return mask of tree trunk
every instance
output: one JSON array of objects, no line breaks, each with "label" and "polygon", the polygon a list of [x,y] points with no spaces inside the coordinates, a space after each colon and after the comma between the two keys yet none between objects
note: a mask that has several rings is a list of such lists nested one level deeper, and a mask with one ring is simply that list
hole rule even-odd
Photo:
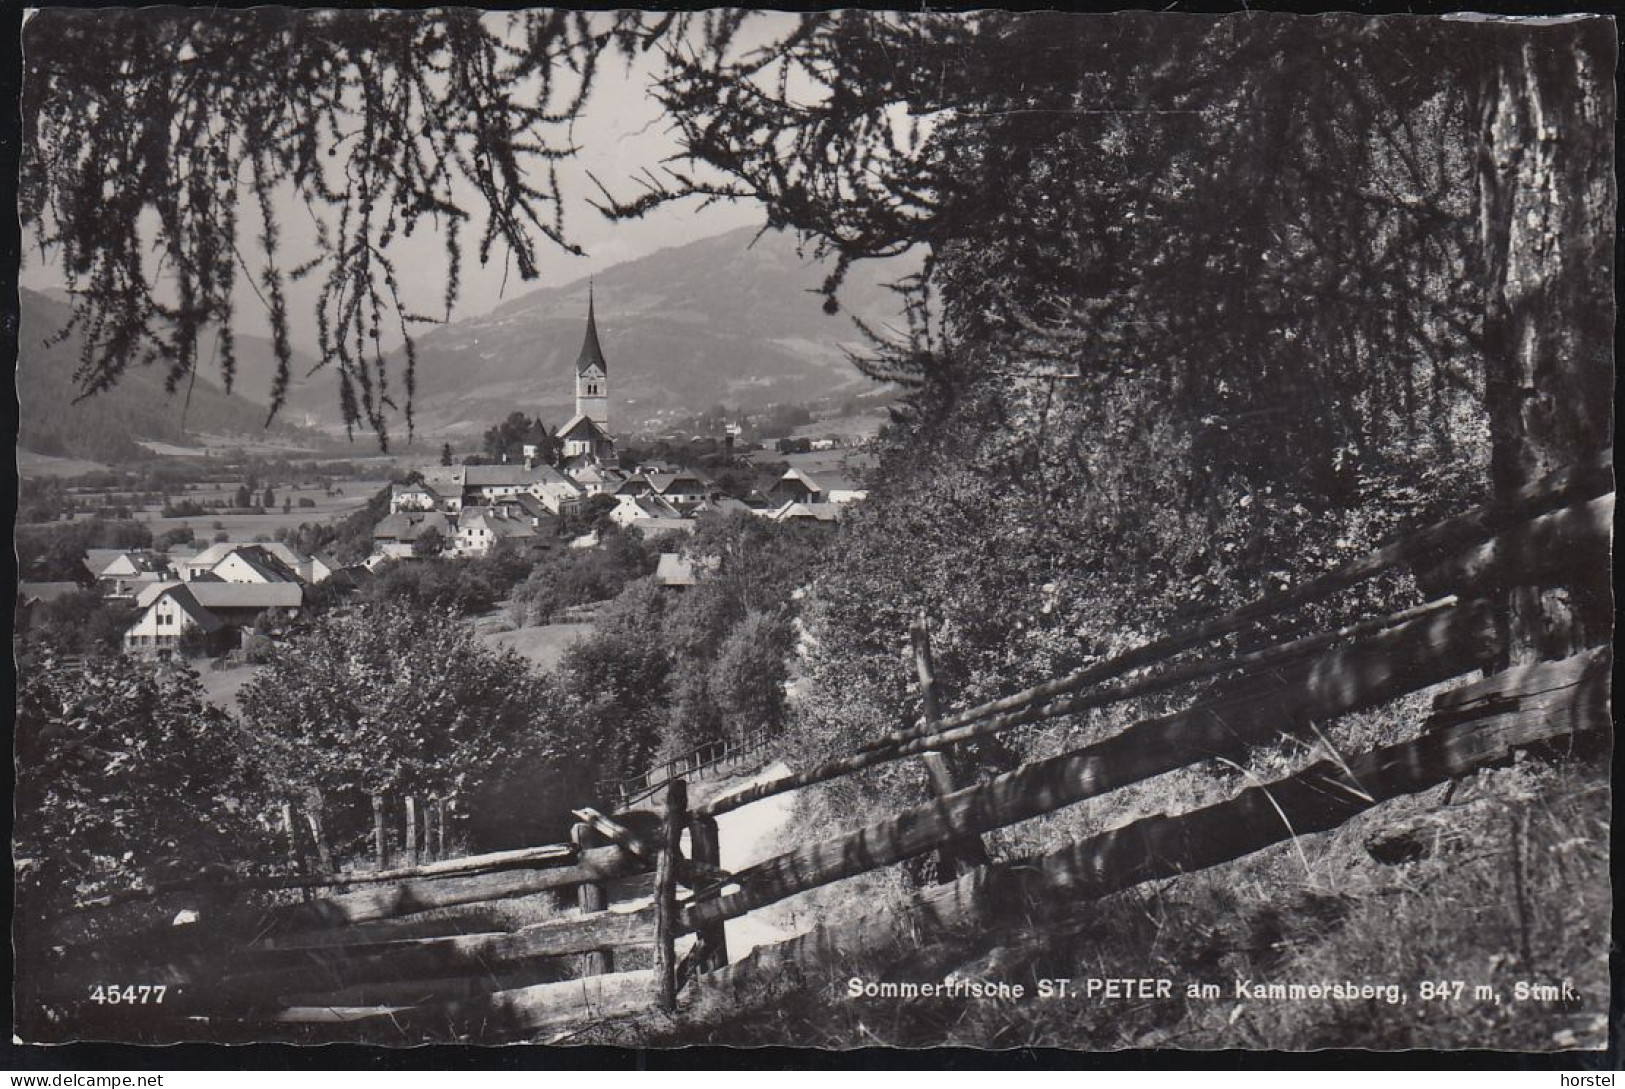
[{"label": "tree trunk", "polygon": [[[1613,145],[1615,44],[1608,19],[1578,17],[1555,23],[1510,22],[1486,27],[1488,44],[1479,111],[1478,199],[1486,294],[1484,334],[1493,491],[1498,498],[1612,444],[1613,245],[1614,211]],[[1607,637],[1612,611],[1608,571],[1575,571],[1565,586],[1506,587],[1507,651],[1500,667],[1562,656]]]}]

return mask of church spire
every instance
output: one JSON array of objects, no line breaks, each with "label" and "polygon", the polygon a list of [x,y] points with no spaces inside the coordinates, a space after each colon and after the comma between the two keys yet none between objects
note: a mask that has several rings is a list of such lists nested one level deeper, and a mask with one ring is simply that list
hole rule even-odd
[{"label": "church spire", "polygon": [[596,327],[593,282],[589,278],[589,310],[584,341],[576,362],[576,370],[578,374],[585,373],[594,363],[607,374],[607,366],[602,352]]}]

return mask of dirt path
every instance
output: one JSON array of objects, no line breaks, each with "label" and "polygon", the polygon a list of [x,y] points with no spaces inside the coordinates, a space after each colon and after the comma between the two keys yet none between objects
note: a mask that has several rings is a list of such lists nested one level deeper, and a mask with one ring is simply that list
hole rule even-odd
[{"label": "dirt path", "polygon": [[[736,871],[775,855],[783,849],[783,835],[793,817],[794,793],[773,796],[721,815],[718,819],[720,863],[725,870]],[[775,904],[725,924],[730,961],[737,961],[756,946],[782,941],[811,927],[812,919],[798,919],[796,913],[783,904]],[[787,774],[789,770],[784,764],[776,762],[748,779],[729,782],[717,796],[732,794],[759,782]]]}]

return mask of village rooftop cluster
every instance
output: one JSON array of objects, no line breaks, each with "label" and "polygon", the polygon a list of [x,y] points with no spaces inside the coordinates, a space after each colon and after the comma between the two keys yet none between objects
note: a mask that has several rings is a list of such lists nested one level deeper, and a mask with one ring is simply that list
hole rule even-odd
[{"label": "village rooftop cluster", "polygon": [[[844,506],[867,496],[865,485],[840,473],[789,468],[768,488],[742,499],[724,494],[711,479],[683,467],[658,461],[621,468],[609,424],[609,375],[598,334],[594,303],[589,295],[586,332],[575,368],[575,414],[556,431],[558,464],[546,463],[539,443],[524,445],[522,463],[444,465],[423,469],[390,486],[389,512],[372,530],[372,553],[361,563],[345,566],[282,542],[217,542],[200,550],[89,549],[83,560],[88,580],[104,599],[140,610],[121,641],[125,654],[141,656],[215,656],[237,648],[247,633],[273,633],[279,621],[299,616],[315,586],[337,594],[357,588],[385,564],[437,557],[455,560],[480,559],[502,546],[533,554],[561,547],[584,549],[598,545],[597,531],[573,532],[594,496],[614,500],[604,517],[622,529],[636,529],[646,538],[692,533],[698,516],[739,511],[778,522],[834,524]],[[19,585],[19,605],[25,609],[82,588],[78,582],[24,582]],[[673,588],[693,583],[693,565],[674,551],[662,555],[657,579]]]}]

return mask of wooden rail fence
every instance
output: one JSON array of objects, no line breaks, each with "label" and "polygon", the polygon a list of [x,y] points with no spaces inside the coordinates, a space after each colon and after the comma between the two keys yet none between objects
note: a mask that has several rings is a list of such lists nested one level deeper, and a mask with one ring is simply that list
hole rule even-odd
[{"label": "wooden rail fence", "polygon": [[625,779],[600,781],[597,785],[598,793],[616,809],[627,809],[655,796],[671,781],[681,777],[690,780],[698,779],[725,767],[736,767],[765,748],[774,739],[771,730],[759,729],[738,740],[722,739],[704,744],[657,765],[641,775]]},{"label": "wooden rail fence", "polygon": [[[351,888],[246,919],[223,915],[154,939],[151,979],[173,985],[177,999],[163,1009],[163,1037],[264,1038],[277,1033],[410,1044],[432,1039],[547,1038],[611,1018],[701,1018],[765,981],[792,979],[838,958],[885,950],[905,933],[916,939],[993,922],[1016,907],[1037,916],[1159,879],[1220,865],[1294,837],[1330,829],[1386,801],[1508,761],[1518,752],[1607,734],[1611,647],[1593,646],[1564,659],[1504,670],[1441,690],[1416,737],[1356,754],[1339,754],[1196,811],[1157,814],[1019,863],[987,862],[980,835],[1206,761],[1242,762],[1252,747],[1289,735],[1323,737],[1313,725],[1473,675],[1502,655],[1500,596],[1510,584],[1573,582],[1575,556],[1606,556],[1613,524],[1612,459],[1557,474],[1520,495],[1516,509],[1488,506],[1428,528],[1310,583],[1058,679],[945,715],[938,705],[923,624],[915,634],[923,699],[920,719],[840,758],[694,804],[684,777],[740,755],[699,749],[631,784],[609,784],[613,816],[583,807],[570,843],[345,875],[301,875],[237,887]],[[721,869],[717,817],[759,800],[891,761],[947,752],[962,742],[1212,680],[1250,682],[982,782],[960,784],[940,765],[929,801],[729,873]],[[904,904],[760,948],[730,965],[724,924],[786,898],[931,852],[946,852],[956,866]],[[1399,566],[1463,574],[1450,593],[1421,605],[1245,652],[1186,653]],[[658,796],[657,810],[635,820],[620,801]],[[512,909],[542,899],[542,918],[516,925]],[[249,932],[223,966],[218,934]],[[574,892],[565,909],[551,898]]]}]

